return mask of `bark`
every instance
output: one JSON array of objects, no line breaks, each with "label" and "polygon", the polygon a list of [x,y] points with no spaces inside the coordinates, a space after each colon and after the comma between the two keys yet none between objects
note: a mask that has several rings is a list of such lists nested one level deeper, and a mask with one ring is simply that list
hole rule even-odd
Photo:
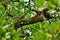
[{"label": "bark", "polygon": [[[44,20],[44,17],[46,17],[47,19],[50,19],[50,18],[55,18],[55,17],[51,17],[49,13],[47,13],[47,9],[45,9],[41,11],[32,10],[35,11],[38,14],[35,17],[32,18],[26,19],[25,20],[18,21],[14,24],[14,27],[17,30],[17,28],[19,28],[20,26],[22,32],[21,32],[22,34],[21,35],[22,38],[24,38],[25,35],[24,35],[24,30],[23,30],[23,27],[24,25],[33,24],[33,23],[39,22],[39,21],[43,21]],[[40,15],[43,14],[43,16]],[[45,16],[43,17],[43,16]]]},{"label": "bark", "polygon": [[[46,12],[47,11],[47,9],[45,9],[41,11],[32,10],[32,11],[35,11],[38,14],[36,16],[28,19],[25,19],[25,20],[18,21],[14,24],[14,27],[16,29],[25,25],[36,23],[36,22],[43,21],[45,16],[47,19],[53,18],[50,16],[50,14]],[[40,15],[43,14],[43,16]],[[43,16],[44,16],[44,17]]]},{"label": "bark", "polygon": [[24,31],[23,26],[26,25],[38,22],[39,21],[43,21],[43,16],[38,16],[24,20],[18,21],[14,24],[14,27],[17,31],[17,27],[18,29],[20,26],[21,30],[21,34],[20,37],[24,38],[25,36],[25,35]]},{"label": "bark", "polygon": [[24,20],[18,21],[14,24],[14,28],[16,29],[25,25],[31,24],[35,23],[39,21],[43,21],[43,16],[38,16]]}]

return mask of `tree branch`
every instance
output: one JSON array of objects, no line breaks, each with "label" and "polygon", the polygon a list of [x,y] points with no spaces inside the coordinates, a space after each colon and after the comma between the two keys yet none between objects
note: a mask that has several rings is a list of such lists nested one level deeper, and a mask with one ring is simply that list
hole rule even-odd
[{"label": "tree branch", "polygon": [[43,21],[43,16],[38,16],[24,20],[18,21],[14,24],[14,28],[16,29],[25,25],[31,24],[35,23],[39,21]]},{"label": "tree branch", "polygon": [[[33,23],[39,22],[39,21],[43,21],[44,20],[44,17],[46,17],[47,19],[50,19],[50,18],[55,18],[55,17],[51,17],[49,13],[47,13],[47,9],[45,9],[41,11],[36,11],[36,10],[34,10],[38,14],[35,17],[32,18],[26,19],[25,20],[18,21],[14,24],[14,27],[16,29],[22,26],[21,26],[28,25],[28,24],[33,24]],[[43,16],[40,15],[43,14]],[[45,16],[43,17],[43,16]]]},{"label": "tree branch", "polygon": [[[42,21],[44,20],[44,17],[46,17],[47,19],[50,19],[50,18],[55,18],[55,17],[51,17],[49,13],[47,13],[47,9],[45,9],[41,11],[32,10],[35,11],[37,14],[35,17],[32,17],[33,18],[25,19],[25,20],[18,21],[14,24],[14,27],[17,30],[17,28],[19,28],[20,26],[22,32],[21,32],[22,34],[21,35],[22,38],[24,38],[25,35],[24,35],[24,32],[22,26],[24,26],[24,25],[32,24],[37,22]],[[40,15],[43,14],[43,16]],[[43,17],[43,16],[45,16]]]}]

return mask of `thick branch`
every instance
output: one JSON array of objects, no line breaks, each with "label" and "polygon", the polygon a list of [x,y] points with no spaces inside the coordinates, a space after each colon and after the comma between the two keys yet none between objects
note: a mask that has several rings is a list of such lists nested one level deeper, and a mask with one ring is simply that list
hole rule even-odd
[{"label": "thick branch", "polygon": [[[38,21],[43,21],[44,20],[44,17],[46,17],[47,19],[50,19],[50,18],[55,18],[55,17],[51,17],[49,13],[47,13],[47,9],[45,9],[41,11],[36,11],[36,10],[34,10],[38,14],[35,17],[27,19],[25,20],[18,21],[14,24],[14,27],[16,29],[25,25],[32,24],[38,22]],[[43,14],[43,16],[40,15]],[[43,17],[43,16],[45,16]]]},{"label": "thick branch", "polygon": [[[14,27],[17,31],[17,27],[18,29],[20,26],[21,30],[21,34],[22,32],[21,37],[24,38],[25,34],[24,36],[24,31],[22,26],[35,23],[41,21],[45,20],[44,19],[44,17],[43,16],[44,16],[48,19],[53,18],[55,17],[51,17],[49,13],[45,12],[48,10],[45,9],[41,11],[32,10],[35,11],[37,14],[35,17],[23,20],[19,21],[17,21],[14,25]],[[44,15],[42,16],[40,15],[42,14]]]},{"label": "thick branch", "polygon": [[43,21],[43,16],[38,16],[24,20],[18,21],[14,24],[15,29],[23,26],[26,25],[35,23],[39,21]]}]

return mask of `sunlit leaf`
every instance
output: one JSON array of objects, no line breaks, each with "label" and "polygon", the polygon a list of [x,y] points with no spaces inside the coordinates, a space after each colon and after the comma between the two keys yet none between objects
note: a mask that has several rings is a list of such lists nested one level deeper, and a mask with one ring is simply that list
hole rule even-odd
[{"label": "sunlit leaf", "polygon": [[34,0],[34,2],[37,8],[39,8],[43,7],[44,1],[45,0]]}]

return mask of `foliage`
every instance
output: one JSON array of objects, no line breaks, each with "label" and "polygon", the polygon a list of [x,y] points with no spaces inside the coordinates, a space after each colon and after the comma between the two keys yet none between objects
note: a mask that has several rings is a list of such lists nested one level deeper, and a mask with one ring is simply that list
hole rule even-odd
[{"label": "foliage", "polygon": [[[33,0],[34,4],[35,5],[29,5],[29,2],[19,1],[21,2],[10,2],[6,4],[8,6],[6,10],[5,11],[3,4],[2,6],[2,2],[0,2],[0,6],[1,4],[0,9],[0,40],[25,40],[23,39],[28,40],[60,40],[60,15],[59,17],[60,13],[59,9],[60,11],[59,7],[60,8],[58,5],[58,0],[50,0],[46,2],[48,3],[46,5],[45,3],[46,1],[44,0]],[[35,12],[34,14],[32,10],[33,9],[39,10],[37,9],[41,9],[44,8],[42,9],[47,8],[50,10],[48,11],[51,15],[52,16],[58,16],[58,18],[56,19],[52,19],[46,20],[42,22],[39,22],[32,24],[22,26],[24,27],[25,36],[24,39],[20,37],[21,33],[21,29],[19,28],[18,27],[17,32],[14,28],[14,23],[18,20],[26,19],[31,18],[35,16]],[[15,16],[20,16],[20,17],[24,16],[24,18],[20,19],[18,19],[20,18]],[[29,7],[31,7],[30,11],[29,8]],[[9,16],[10,13],[12,16]],[[8,1],[7,0],[7,2],[8,2]],[[38,8],[36,8],[36,7],[37,7]]]}]

